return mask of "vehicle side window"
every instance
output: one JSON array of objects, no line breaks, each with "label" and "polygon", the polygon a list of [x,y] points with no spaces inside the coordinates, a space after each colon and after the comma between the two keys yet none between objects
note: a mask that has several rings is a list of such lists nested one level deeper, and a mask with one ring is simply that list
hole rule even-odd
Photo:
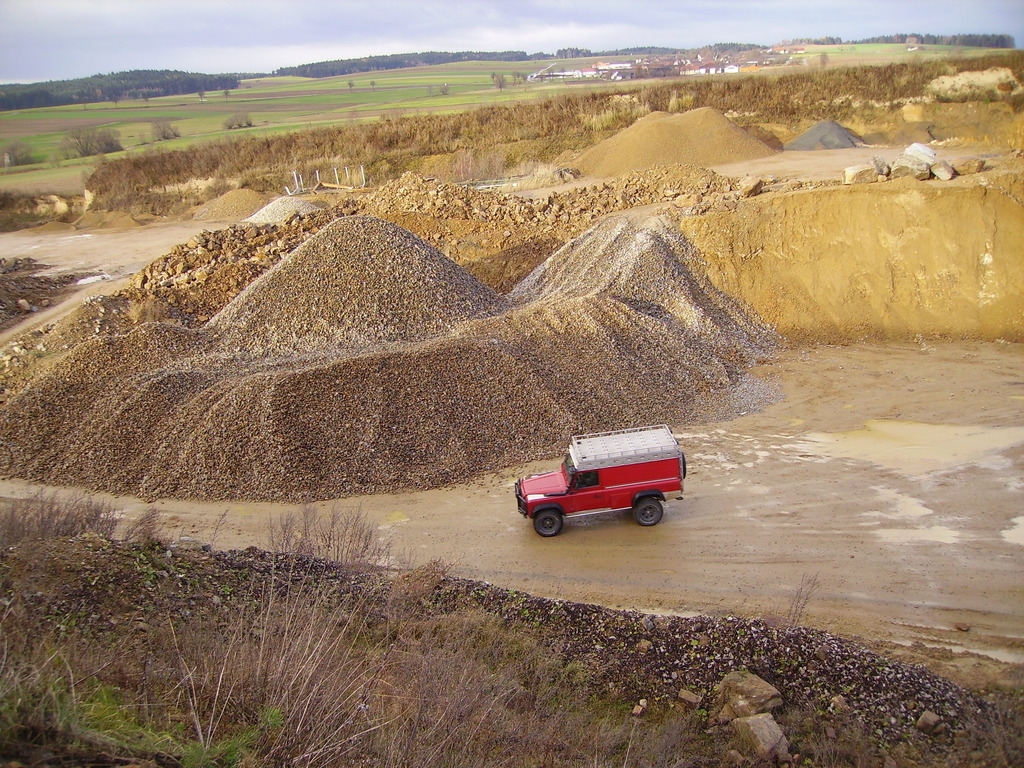
[{"label": "vehicle side window", "polygon": [[597,471],[578,471],[575,476],[576,480],[576,487],[579,489],[593,487],[599,485],[599,477]]}]

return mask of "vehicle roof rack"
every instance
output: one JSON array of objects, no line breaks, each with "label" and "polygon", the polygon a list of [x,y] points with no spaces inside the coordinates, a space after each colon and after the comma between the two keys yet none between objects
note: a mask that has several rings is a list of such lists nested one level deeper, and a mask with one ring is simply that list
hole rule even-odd
[{"label": "vehicle roof rack", "polygon": [[572,464],[579,470],[587,470],[657,459],[677,458],[682,454],[679,445],[668,426],[665,424],[574,436],[570,440],[569,454]]}]

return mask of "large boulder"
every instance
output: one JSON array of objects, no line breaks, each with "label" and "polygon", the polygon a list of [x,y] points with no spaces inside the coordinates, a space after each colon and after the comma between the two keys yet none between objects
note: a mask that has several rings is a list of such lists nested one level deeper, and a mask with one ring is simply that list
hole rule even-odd
[{"label": "large boulder", "polygon": [[714,719],[723,723],[731,720],[769,712],[782,704],[781,693],[772,685],[747,670],[734,670],[726,675],[716,687],[716,701],[713,709]]},{"label": "large boulder", "polygon": [[789,744],[782,730],[770,713],[763,713],[756,715],[734,719],[730,725],[740,738],[757,757],[764,758],[777,762],[788,762],[791,758],[789,751]]},{"label": "large boulder", "polygon": [[879,175],[874,164],[862,164],[844,168],[843,183],[848,185],[857,184],[875,183],[878,179]]},{"label": "large boulder", "polygon": [[920,180],[926,180],[930,178],[931,174],[931,164],[913,155],[904,153],[897,157],[894,161],[891,166],[890,178],[894,179],[908,177]]}]

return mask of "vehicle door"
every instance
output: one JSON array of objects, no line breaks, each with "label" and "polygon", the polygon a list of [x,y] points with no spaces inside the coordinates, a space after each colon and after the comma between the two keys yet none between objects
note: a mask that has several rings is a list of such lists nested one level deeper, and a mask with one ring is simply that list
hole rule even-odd
[{"label": "vehicle door", "polygon": [[574,473],[570,490],[566,500],[572,512],[578,512],[603,509],[608,508],[608,502],[606,496],[606,491],[602,485],[599,470],[583,470]]}]

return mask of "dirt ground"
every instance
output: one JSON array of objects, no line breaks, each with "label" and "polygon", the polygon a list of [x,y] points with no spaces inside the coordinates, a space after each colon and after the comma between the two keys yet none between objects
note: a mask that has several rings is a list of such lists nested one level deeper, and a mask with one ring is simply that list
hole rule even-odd
[{"label": "dirt ground", "polygon": [[[915,643],[985,654],[957,656],[944,651],[950,674],[966,682],[1024,684],[1024,559],[1024,348],[1020,344],[924,341],[914,344],[870,344],[793,348],[751,373],[751,386],[774,388],[778,402],[764,410],[724,423],[673,426],[690,461],[684,500],[670,502],[664,522],[653,528],[640,528],[627,515],[613,514],[570,521],[559,537],[542,539],[517,512],[511,486],[517,475],[554,468],[559,457],[485,477],[469,484],[403,495],[350,498],[319,506],[359,509],[389,537],[393,552],[415,565],[437,558],[452,563],[459,575],[549,596],[660,612],[786,616],[802,587],[813,584],[802,622],[840,634],[896,644],[911,655],[921,650]],[[0,252],[10,258],[28,256],[62,270],[110,277],[84,286],[77,297],[112,290],[119,281],[198,231],[217,227],[209,222],[167,222],[119,232],[34,232],[0,235]],[[267,544],[267,521],[293,505],[161,501],[149,505],[137,499],[111,499],[129,517],[153,505],[164,513],[169,533],[197,538],[222,549]],[[794,174],[832,172],[852,163],[839,152],[797,153],[814,167]],[[0,481],[0,496],[13,497],[36,492],[28,482]],[[32,318],[32,323],[51,320],[75,302],[68,301]]]}]

